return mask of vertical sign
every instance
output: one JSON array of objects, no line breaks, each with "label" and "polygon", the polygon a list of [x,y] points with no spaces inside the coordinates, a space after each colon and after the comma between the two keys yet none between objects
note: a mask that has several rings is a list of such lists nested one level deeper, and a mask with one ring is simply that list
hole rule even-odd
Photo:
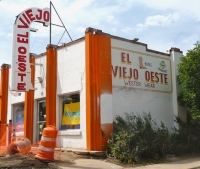
[{"label": "vertical sign", "polygon": [[25,91],[34,90],[34,89],[31,83],[31,70],[29,60],[29,45],[30,41],[29,37],[30,31],[30,27],[31,23],[36,21],[39,22],[43,23],[44,26],[48,26],[50,23],[50,15],[49,8],[42,9],[36,8],[29,8],[18,15],[15,21],[13,28],[13,39],[12,60],[12,90],[17,91],[21,91],[21,92]]}]

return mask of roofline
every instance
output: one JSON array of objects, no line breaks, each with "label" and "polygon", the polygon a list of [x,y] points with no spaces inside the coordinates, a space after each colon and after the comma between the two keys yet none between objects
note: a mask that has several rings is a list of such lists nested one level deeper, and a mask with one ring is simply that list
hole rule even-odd
[{"label": "roofline", "polygon": [[[102,32],[102,30],[97,29],[89,27],[87,28],[86,29],[85,33],[91,32],[91,33],[95,32],[95,34],[103,34],[109,36],[113,39],[119,40],[135,44],[140,45],[145,47],[147,52],[155,53],[158,54],[166,56],[171,56],[171,53],[172,51],[182,53],[180,54],[184,53],[178,48],[172,47],[169,49],[169,53],[166,53],[150,49],[149,50],[147,44],[124,38],[112,35],[111,35],[107,33]],[[57,46],[57,50],[60,49],[64,48],[68,46],[72,45],[84,40],[85,38],[86,37],[82,37],[78,39],[71,42],[65,44],[65,43],[61,46]],[[35,58],[36,58],[46,55],[46,52],[40,54],[35,56]]]},{"label": "roofline", "polygon": [[139,45],[144,46],[146,47],[146,51],[149,52],[163,55],[167,56],[171,56],[171,53],[173,51],[181,53],[183,52],[178,48],[172,47],[171,48],[169,51],[170,53],[166,53],[150,49],[149,50],[147,44],[139,42],[138,42],[124,38],[112,35],[111,36],[110,34],[111,38],[127,42]]},{"label": "roofline", "polygon": [[[84,37],[82,37],[80,38],[68,43],[65,43],[61,46],[57,46],[56,50],[57,49],[58,50],[66,47],[77,43],[82,41],[86,38]],[[46,52],[42,53],[38,55],[35,55],[35,58],[38,58],[46,55]],[[47,44],[47,46],[48,46],[48,45]],[[55,46],[56,46],[56,45],[55,44]]]}]

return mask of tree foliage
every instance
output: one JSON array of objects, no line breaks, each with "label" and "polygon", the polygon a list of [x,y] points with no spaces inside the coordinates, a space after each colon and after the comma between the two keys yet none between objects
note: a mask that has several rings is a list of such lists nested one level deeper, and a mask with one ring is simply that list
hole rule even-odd
[{"label": "tree foliage", "polygon": [[194,44],[195,48],[187,51],[186,56],[181,57],[181,61],[179,65],[178,64],[178,69],[179,73],[180,73],[178,77],[178,81],[182,86],[182,93],[179,95],[178,100],[180,101],[181,105],[187,106],[190,110],[190,112],[193,118],[195,119],[200,118],[200,43],[198,42]]}]

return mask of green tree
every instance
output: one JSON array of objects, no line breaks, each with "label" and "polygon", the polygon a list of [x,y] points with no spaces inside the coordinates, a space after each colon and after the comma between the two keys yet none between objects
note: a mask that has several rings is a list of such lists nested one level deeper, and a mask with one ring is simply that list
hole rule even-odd
[{"label": "green tree", "polygon": [[179,95],[178,100],[180,101],[181,105],[186,106],[190,109],[190,112],[193,118],[195,119],[200,118],[200,43],[198,42],[194,44],[195,48],[187,51],[186,56],[181,57],[181,61],[178,66],[179,75],[178,78],[178,82],[181,84],[182,88],[182,93]]}]

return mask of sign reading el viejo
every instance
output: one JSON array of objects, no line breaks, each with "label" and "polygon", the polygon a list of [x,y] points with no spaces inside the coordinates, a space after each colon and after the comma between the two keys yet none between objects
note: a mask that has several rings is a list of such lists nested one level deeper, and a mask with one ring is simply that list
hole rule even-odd
[{"label": "sign reading el viejo", "polygon": [[136,89],[149,90],[168,93],[172,92],[171,71],[171,63],[170,59],[163,57],[151,55],[148,55],[147,53],[123,51],[124,50],[120,51],[117,49],[112,49],[112,81],[113,87],[132,87]]},{"label": "sign reading el viejo", "polygon": [[29,44],[30,40],[29,37],[30,31],[30,27],[31,23],[35,21],[43,23],[44,26],[48,26],[50,22],[50,15],[49,8],[42,9],[36,8],[29,8],[18,15],[15,21],[13,28],[13,39],[12,60],[12,90],[19,91],[25,91],[34,90],[32,85],[31,82],[31,70],[29,60]]}]

